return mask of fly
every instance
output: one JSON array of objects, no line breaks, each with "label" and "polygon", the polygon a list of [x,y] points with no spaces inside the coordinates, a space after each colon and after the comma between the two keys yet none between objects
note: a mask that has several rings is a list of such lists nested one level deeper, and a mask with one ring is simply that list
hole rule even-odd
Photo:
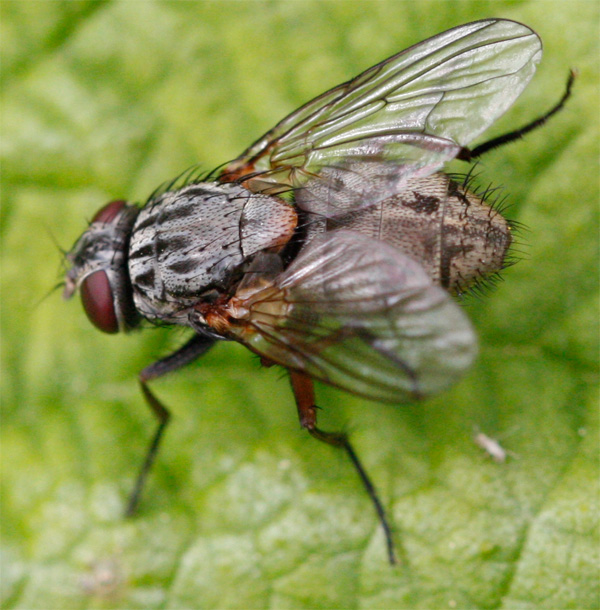
[{"label": "fly", "polygon": [[512,225],[468,185],[440,172],[446,162],[456,158],[469,162],[491,149],[520,138],[560,110],[569,95],[574,75],[570,75],[563,98],[546,114],[517,130],[471,149],[467,146],[512,105],[531,79],[542,54],[541,40],[529,27],[509,20],[487,19],[456,27],[400,52],[302,106],[280,122],[232,162],[204,177],[188,176],[156,191],[142,207],[118,199],[102,207],[69,253],[64,296],[69,299],[78,288],[90,322],[106,333],[128,332],[145,322],[187,326],[194,332],[184,347],[147,367],[138,375],[142,393],[159,423],[127,507],[127,514],[133,514],[171,413],[151,392],[147,383],[194,361],[220,340],[236,340],[260,356],[263,365],[279,365],[288,370],[301,424],[316,439],[343,449],[351,459],[373,503],[385,534],[389,562],[396,562],[391,527],[374,486],[346,435],[318,428],[313,379],[370,399],[395,403],[424,399],[453,385],[470,366],[477,353],[476,336],[467,317],[453,298],[506,267]]}]

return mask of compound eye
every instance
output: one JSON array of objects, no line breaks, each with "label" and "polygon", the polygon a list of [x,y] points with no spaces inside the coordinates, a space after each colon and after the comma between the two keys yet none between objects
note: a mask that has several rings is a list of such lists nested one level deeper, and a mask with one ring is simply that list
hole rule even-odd
[{"label": "compound eye", "polygon": [[116,200],[111,202],[100,208],[93,218],[92,222],[111,223],[114,219],[127,204],[127,202],[123,200]]},{"label": "compound eye", "polygon": [[119,332],[119,326],[116,314],[112,289],[106,271],[100,270],[89,275],[82,281],[80,289],[81,298],[84,309],[90,321],[100,330],[107,333],[113,334]]}]

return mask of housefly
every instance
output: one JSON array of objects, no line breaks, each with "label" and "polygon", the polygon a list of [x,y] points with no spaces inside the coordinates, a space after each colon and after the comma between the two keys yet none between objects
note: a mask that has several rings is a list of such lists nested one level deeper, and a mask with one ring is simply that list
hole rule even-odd
[{"label": "housefly", "polygon": [[127,507],[128,515],[134,512],[170,413],[148,388],[148,382],[196,360],[219,340],[237,340],[259,356],[263,365],[279,365],[288,370],[301,424],[316,439],[344,449],[356,468],[384,527],[389,561],[395,562],[390,525],[375,489],[346,435],[318,428],[313,379],[369,399],[397,403],[422,399],[450,387],[469,368],[477,352],[476,336],[467,318],[453,297],[506,266],[512,224],[467,185],[439,171],[446,162],[456,158],[469,161],[534,129],[562,107],[570,92],[572,75],[563,98],[549,112],[522,128],[469,150],[467,146],[512,105],[531,79],[542,54],[541,40],[529,27],[509,20],[488,19],[459,26],[412,46],[312,100],[282,120],[232,162],[204,176],[189,174],[154,192],[142,207],[118,199],[101,208],[68,254],[64,296],[69,299],[78,288],[90,322],[106,333],[128,332],[145,322],[186,326],[194,332],[188,342],[172,354],[148,366],[139,375],[141,390],[159,423]]}]

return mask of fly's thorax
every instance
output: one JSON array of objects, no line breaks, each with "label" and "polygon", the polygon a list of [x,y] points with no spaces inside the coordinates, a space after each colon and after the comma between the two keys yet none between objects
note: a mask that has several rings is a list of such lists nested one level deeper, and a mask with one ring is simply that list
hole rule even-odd
[{"label": "fly's thorax", "polygon": [[335,218],[312,223],[312,233],[341,228],[356,231],[392,245],[421,264],[435,283],[440,285],[454,293],[460,293],[475,283],[503,268],[511,239],[510,225],[494,207],[443,173],[435,173],[427,177],[410,180],[400,192],[378,204]]},{"label": "fly's thorax", "polygon": [[231,293],[233,289],[256,254],[266,251],[277,251],[288,242],[296,227],[297,219],[293,206],[276,197],[254,193],[237,184],[199,183],[166,193],[149,202],[141,212],[133,228],[129,252],[129,270],[137,309],[148,319],[188,325],[189,311],[205,298]]}]

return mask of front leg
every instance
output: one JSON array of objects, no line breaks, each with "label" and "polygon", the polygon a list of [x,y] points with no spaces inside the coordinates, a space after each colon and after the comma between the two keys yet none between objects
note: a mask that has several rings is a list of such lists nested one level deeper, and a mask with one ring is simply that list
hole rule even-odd
[{"label": "front leg", "polygon": [[290,379],[298,410],[300,424],[315,438],[330,445],[344,449],[355,467],[374,506],[379,520],[383,528],[386,541],[388,557],[390,564],[396,564],[395,548],[392,537],[392,533],[385,510],[378,496],[377,491],[352,446],[346,434],[338,432],[327,432],[320,429],[316,426],[318,408],[315,404],[314,385],[312,379],[304,373],[290,371]]},{"label": "front leg", "polygon": [[140,388],[147,404],[159,422],[155,433],[147,450],[145,459],[138,474],[133,490],[130,495],[125,513],[127,517],[131,516],[136,512],[144,486],[159,449],[160,442],[171,417],[170,411],[154,395],[148,387],[148,382],[185,366],[204,354],[215,342],[214,338],[196,334],[185,344],[175,352],[155,362],[142,370],[139,375]]}]

